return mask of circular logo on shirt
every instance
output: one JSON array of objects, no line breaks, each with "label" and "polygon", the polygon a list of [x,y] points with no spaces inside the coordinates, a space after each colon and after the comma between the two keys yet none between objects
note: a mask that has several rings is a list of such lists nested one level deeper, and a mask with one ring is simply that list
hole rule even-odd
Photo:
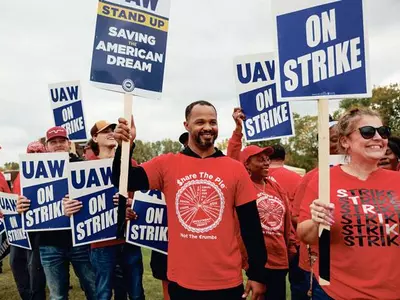
[{"label": "circular logo on shirt", "polygon": [[267,231],[279,231],[282,227],[285,215],[285,208],[281,200],[276,197],[271,195],[264,194],[257,199],[257,205],[260,217],[262,228]]},{"label": "circular logo on shirt", "polygon": [[122,83],[122,88],[127,92],[131,92],[133,91],[135,87],[134,82],[130,79],[125,79]]},{"label": "circular logo on shirt", "polygon": [[223,193],[217,185],[208,180],[194,180],[186,183],[177,191],[175,204],[176,206],[176,213],[182,226],[189,231],[197,233],[204,233],[216,228],[221,221],[225,203]]}]

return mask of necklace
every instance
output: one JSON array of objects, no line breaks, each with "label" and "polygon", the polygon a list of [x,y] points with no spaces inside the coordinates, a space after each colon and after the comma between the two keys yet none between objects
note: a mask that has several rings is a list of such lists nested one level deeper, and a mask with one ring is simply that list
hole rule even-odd
[{"label": "necklace", "polygon": [[262,192],[265,193],[265,181],[263,181],[263,188],[261,189],[258,184],[257,184],[253,182],[253,184],[256,188],[257,189]]}]

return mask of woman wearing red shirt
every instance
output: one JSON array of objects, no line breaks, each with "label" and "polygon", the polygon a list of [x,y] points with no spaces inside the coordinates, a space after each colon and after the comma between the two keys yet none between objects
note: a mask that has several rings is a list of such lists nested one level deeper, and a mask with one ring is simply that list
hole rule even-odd
[{"label": "woman wearing red shirt", "polygon": [[[378,163],[385,153],[390,135],[390,129],[382,124],[381,119],[377,113],[369,109],[362,108],[349,110],[338,120],[339,144],[340,150],[348,155],[350,162],[346,165],[335,166],[330,169],[331,182],[330,187],[330,205],[325,204],[318,200],[318,176],[314,177],[309,183],[301,205],[299,221],[297,231],[299,237],[304,243],[318,244],[318,230],[319,224],[331,225],[331,246],[330,285],[321,287],[317,285],[313,285],[313,299],[381,299],[390,300],[399,299],[398,290],[400,283],[400,270],[397,266],[400,253],[399,225],[400,201],[399,173],[379,168]],[[319,270],[315,267],[315,274],[318,279]]]},{"label": "woman wearing red shirt", "polygon": [[[236,123],[236,128],[228,144],[228,156],[242,162],[246,168],[253,183],[257,196],[257,207],[259,212],[261,224],[264,236],[265,245],[267,249],[268,257],[265,267],[265,280],[267,288],[265,299],[286,299],[286,277],[289,267],[289,259],[296,254],[294,232],[291,221],[291,217],[288,198],[286,193],[281,189],[279,185],[271,180],[267,179],[270,161],[269,156],[274,152],[272,147],[261,148],[254,145],[247,146],[241,151],[242,120],[244,116],[241,110],[235,109],[233,116]],[[242,256],[247,256],[244,252]]]}]

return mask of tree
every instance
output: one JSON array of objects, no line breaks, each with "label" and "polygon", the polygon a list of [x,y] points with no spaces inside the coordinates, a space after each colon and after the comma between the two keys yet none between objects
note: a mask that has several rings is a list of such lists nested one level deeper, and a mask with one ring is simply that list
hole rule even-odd
[{"label": "tree", "polygon": [[173,141],[170,139],[165,139],[161,141],[151,142],[144,142],[140,140],[135,140],[135,149],[133,153],[133,157],[139,164],[147,161],[159,155],[167,153],[176,153],[182,150],[182,146],[178,141]]},{"label": "tree", "polygon": [[4,170],[19,170],[19,164],[16,162],[6,162],[4,165]]},{"label": "tree", "polygon": [[342,100],[339,106],[339,110],[334,113],[334,117],[337,119],[343,112],[353,107],[367,107],[378,111],[382,118],[383,123],[388,126],[392,128],[392,133],[396,136],[400,136],[400,84],[392,84],[388,86],[375,87],[372,92],[372,98],[348,99]]},{"label": "tree", "polygon": [[302,117],[298,114],[294,113],[293,115],[296,135],[290,138],[289,139],[288,144],[284,145],[286,149],[287,154],[286,160],[286,164],[297,167],[306,169],[308,171],[312,169],[316,166],[318,159],[317,122],[317,116],[304,116]]}]

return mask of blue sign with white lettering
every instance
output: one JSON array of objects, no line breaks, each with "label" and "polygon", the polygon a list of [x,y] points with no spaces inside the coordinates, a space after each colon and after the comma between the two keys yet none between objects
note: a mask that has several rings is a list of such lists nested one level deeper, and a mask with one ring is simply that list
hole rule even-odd
[{"label": "blue sign with white lettering", "polygon": [[95,193],[76,198],[83,203],[82,209],[71,217],[71,221],[73,236],[73,245],[78,246],[95,242],[116,239],[118,208],[113,201],[113,197],[116,193],[116,189],[113,187]]},{"label": "blue sign with white lettering", "polygon": [[25,231],[44,231],[70,229],[70,219],[64,215],[62,200],[68,193],[68,188],[67,165],[69,160],[69,156],[67,152],[62,153],[28,154],[20,155],[21,177],[21,186],[22,194],[31,201],[29,209],[23,215],[23,227]]},{"label": "blue sign with white lettering", "polygon": [[294,132],[292,113],[289,102],[277,102],[275,78],[275,68],[274,53],[264,53],[239,57],[235,58],[236,80],[236,88],[239,98],[240,105],[246,117],[243,123],[246,141],[251,142],[267,140],[293,136]]},{"label": "blue sign with white lettering", "polygon": [[155,190],[141,192],[137,191],[135,193],[135,197],[132,206],[133,211],[135,211],[138,216],[137,220],[132,220],[128,222],[126,237],[126,241],[129,243],[153,250],[162,253],[167,254],[168,250],[168,240],[167,209],[162,192]]},{"label": "blue sign with white lettering", "polygon": [[170,0],[149,0],[145,1],[119,0],[99,0],[98,7],[96,28],[93,51],[90,79],[97,87],[124,93],[132,93],[141,97],[160,99],[162,91],[166,53],[167,37],[169,22],[168,16],[169,12]]},{"label": "blue sign with white lettering", "polygon": [[0,193],[0,208],[4,216],[3,220],[9,243],[14,246],[30,250],[31,246],[28,234],[23,230],[22,226],[22,222],[21,215],[17,213],[16,207],[17,203],[18,195],[14,194],[4,193]]},{"label": "blue sign with white lettering", "polygon": [[282,13],[282,8],[276,17],[278,56],[278,69],[277,84],[278,100],[301,99],[317,99],[365,97],[372,95],[369,81],[368,60],[365,31],[365,20],[363,14],[363,0],[337,1],[294,11],[290,8],[295,4],[288,0],[275,0],[273,5],[287,7],[287,13]]},{"label": "blue sign with white lettering", "polygon": [[113,198],[117,191],[111,182],[112,170],[112,159],[102,159],[75,163],[70,165],[69,195],[70,199],[74,199],[79,201],[83,204],[81,210],[71,216],[71,226],[74,247],[101,241],[116,239],[117,233],[118,206],[114,205]]},{"label": "blue sign with white lettering", "polygon": [[67,130],[70,141],[86,141],[87,139],[84,114],[82,104],[82,95],[79,81],[74,81],[72,82],[64,82],[49,85],[49,90],[51,106],[53,110],[55,125],[63,127]]}]

